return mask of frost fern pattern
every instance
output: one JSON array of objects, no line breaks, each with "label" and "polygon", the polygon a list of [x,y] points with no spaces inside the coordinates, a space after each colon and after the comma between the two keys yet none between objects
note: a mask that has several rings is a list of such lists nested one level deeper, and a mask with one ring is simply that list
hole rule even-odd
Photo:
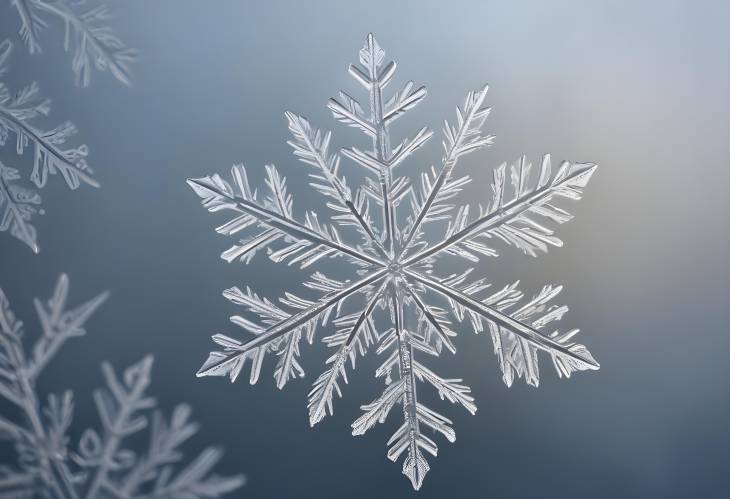
[{"label": "frost fern pattern", "polygon": [[[0,466],[0,497],[26,498],[37,497],[57,499],[160,499],[183,498],[193,499],[216,498],[241,486],[242,477],[223,478],[210,474],[221,455],[221,449],[209,448],[181,469],[177,466],[183,458],[180,447],[197,431],[197,425],[190,420],[190,407],[180,404],[168,419],[155,409],[156,401],[145,393],[151,381],[152,356],[148,356],[127,368],[120,377],[108,363],[101,364],[107,387],[93,393],[102,424],[102,433],[90,428],[83,432],[76,451],[71,449],[69,432],[73,421],[73,397],[71,392],[50,395],[44,403],[36,389],[37,380],[66,341],[85,334],[85,324],[106,298],[106,292],[73,309],[67,309],[68,278],[62,274],[51,298],[46,301],[34,300],[42,331],[31,350],[26,351],[22,323],[15,317],[5,294],[0,289],[0,396],[18,409],[18,419],[0,416],[0,438],[14,442],[18,457],[16,466]],[[148,451],[137,454],[129,446],[129,437],[136,439],[150,425]]]},{"label": "frost fern pattern", "polygon": [[[450,420],[418,401],[418,383],[432,386],[440,397],[473,413],[477,410],[469,387],[461,380],[438,374],[425,364],[427,359],[456,351],[457,323],[468,322],[477,333],[488,329],[505,383],[510,387],[516,376],[537,387],[539,380],[538,351],[546,352],[560,376],[600,367],[585,347],[573,341],[578,330],[559,331],[552,325],[567,313],[567,307],[550,304],[562,288],[548,285],[528,299],[512,284],[495,291],[471,266],[481,258],[497,257],[495,243],[502,243],[532,255],[562,244],[549,226],[569,221],[572,215],[555,204],[562,199],[578,200],[596,165],[564,161],[554,172],[549,154],[535,168],[523,157],[508,167],[505,163],[493,170],[492,198],[477,210],[452,202],[470,179],[455,172],[460,158],[492,144],[494,137],[481,131],[490,110],[484,106],[487,87],[468,93],[453,122],[444,124],[442,165],[423,172],[419,180],[398,174],[400,165],[431,138],[432,132],[425,127],[393,147],[390,126],[425,98],[426,89],[410,82],[386,100],[383,95],[395,72],[395,62],[385,62],[385,54],[371,34],[358,54],[360,65],[350,65],[349,73],[368,93],[369,110],[344,91],[327,104],[336,120],[363,133],[373,144],[370,150],[351,147],[331,152],[331,133],[314,129],[304,117],[286,112],[292,139],[288,142],[297,157],[311,167],[310,186],[323,196],[332,215],[329,224],[311,210],[297,216],[284,179],[274,166],[266,166],[266,194],[251,188],[243,165],[233,166],[230,181],[216,175],[187,181],[210,212],[225,211],[232,217],[216,231],[237,240],[221,257],[229,262],[239,260],[248,263],[258,251],[265,249],[272,261],[307,268],[323,259],[338,258],[352,265],[352,278],[341,282],[316,270],[304,285],[320,295],[312,300],[286,292],[277,304],[248,289],[230,288],[222,294],[249,314],[230,318],[250,336],[241,340],[221,334],[212,336],[219,349],[210,353],[198,376],[228,376],[234,382],[250,361],[250,383],[258,381],[266,354],[275,356],[274,380],[279,388],[304,373],[299,357],[302,337],[310,343],[329,321],[335,331],[321,339],[332,351],[324,371],[314,381],[308,400],[310,422],[313,426],[329,414],[347,379],[348,363],[372,350],[384,359],[375,374],[386,386],[380,397],[362,406],[363,413],[352,425],[352,435],[360,435],[386,418],[394,406],[402,408],[402,424],[388,441],[387,457],[395,462],[404,455],[403,472],[418,490],[429,468],[425,454],[437,455],[437,444],[428,434],[438,433],[453,442],[456,436]],[[344,156],[368,176],[360,187],[349,186],[339,165]],[[466,269],[454,275],[438,275],[436,261],[448,254],[466,262]],[[425,232],[429,226],[444,231],[437,242],[428,241]]]}]

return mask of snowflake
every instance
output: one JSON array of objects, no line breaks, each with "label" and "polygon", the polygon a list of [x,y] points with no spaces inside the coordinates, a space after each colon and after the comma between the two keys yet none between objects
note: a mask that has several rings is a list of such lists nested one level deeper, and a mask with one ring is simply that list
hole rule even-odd
[{"label": "snowflake", "polygon": [[[305,268],[324,258],[342,258],[353,265],[355,277],[344,282],[315,271],[304,285],[322,295],[311,300],[286,292],[277,304],[247,289],[231,288],[222,294],[257,317],[259,321],[236,315],[230,320],[253,336],[244,342],[218,333],[212,338],[223,350],[211,352],[197,375],[238,377],[247,360],[251,361],[250,382],[257,382],[266,352],[277,356],[274,378],[279,389],[291,378],[305,375],[298,359],[302,336],[311,343],[319,327],[332,319],[335,332],[322,340],[334,350],[323,373],[315,380],[308,399],[310,424],[314,425],[333,412],[334,393],[341,397],[341,381],[347,382],[347,359],[353,363],[371,347],[385,359],[374,374],[387,383],[382,395],[362,407],[363,413],[352,425],[352,435],[360,435],[386,418],[393,406],[402,406],[403,423],[389,439],[387,457],[395,462],[405,452],[403,472],[418,490],[429,467],[423,452],[436,456],[437,446],[424,429],[455,439],[451,421],[418,401],[417,382],[431,384],[441,398],[460,405],[473,414],[477,410],[470,389],[461,380],[440,376],[415,357],[438,357],[444,349],[455,353],[453,317],[459,322],[468,319],[476,333],[488,327],[505,383],[510,386],[516,376],[537,387],[539,379],[538,350],[548,353],[560,376],[600,367],[585,347],[572,341],[578,330],[562,332],[547,327],[566,313],[567,307],[548,304],[562,288],[548,285],[527,301],[514,283],[494,292],[484,278],[471,278],[473,267],[453,275],[437,276],[437,258],[448,253],[472,264],[481,258],[497,256],[490,243],[498,239],[531,255],[562,244],[546,223],[564,223],[572,217],[553,203],[560,198],[579,199],[596,165],[564,161],[553,176],[549,154],[542,158],[535,181],[530,181],[531,165],[523,156],[508,169],[506,163],[494,169],[491,201],[473,214],[468,205],[456,206],[450,202],[470,180],[468,176],[455,176],[455,168],[461,157],[493,143],[493,136],[481,133],[490,109],[483,106],[488,87],[467,94],[463,107],[456,110],[456,122],[444,124],[442,167],[423,172],[419,182],[397,174],[399,166],[433,135],[426,127],[392,148],[389,127],[425,97],[426,90],[409,82],[386,101],[382,94],[395,73],[395,62],[384,63],[384,52],[370,34],[359,54],[360,65],[351,65],[348,72],[369,92],[369,113],[345,91],[327,104],[336,119],[372,138],[372,151],[353,147],[330,153],[331,134],[314,129],[305,118],[286,112],[295,156],[313,168],[310,185],[327,199],[333,223],[323,223],[314,211],[304,212],[302,220],[294,215],[293,202],[283,178],[273,166],[266,166],[267,196],[251,189],[243,165],[232,166],[232,183],[216,175],[187,181],[210,211],[233,211],[233,218],[216,229],[219,233],[241,239],[221,255],[224,260],[249,262],[256,252],[265,247],[271,260]],[[351,189],[340,172],[341,155],[363,168],[367,178],[361,187]],[[427,225],[446,228],[440,242],[426,242]],[[357,242],[348,242],[341,233],[347,229],[358,233]],[[373,223],[371,208],[383,222]]]},{"label": "snowflake", "polygon": [[[225,478],[209,474],[221,456],[220,449],[208,448],[181,470],[175,467],[184,458],[179,447],[197,432],[197,425],[190,420],[191,409],[185,405],[177,405],[168,421],[159,411],[152,412],[156,404],[147,394],[153,360],[150,356],[127,368],[120,378],[107,362],[101,367],[108,388],[93,393],[102,424],[103,433],[88,428],[81,436],[77,452],[69,449],[69,432],[73,417],[73,398],[70,390],[61,395],[51,394],[43,406],[35,387],[44,369],[66,341],[85,334],[85,323],[107,297],[106,292],[71,310],[67,310],[68,278],[62,275],[51,298],[46,302],[34,301],[43,332],[27,355],[23,340],[23,324],[14,317],[5,294],[0,289],[0,397],[18,408],[20,423],[0,415],[0,439],[13,441],[18,457],[16,467],[0,466],[0,497],[70,499],[123,498],[127,499],[183,497],[193,499],[218,497],[241,486],[242,477]],[[146,453],[135,453],[129,446],[129,439],[136,441],[151,421],[150,438]]]},{"label": "snowflake", "polygon": [[84,0],[69,2],[65,0],[10,0],[18,15],[21,23],[19,34],[31,54],[38,53],[42,50],[39,39],[40,31],[47,26],[45,17],[52,17],[62,22],[65,30],[64,41],[64,49],[68,52],[72,52],[72,69],[78,86],[86,87],[90,84],[92,71],[96,69],[100,71],[108,70],[118,81],[130,86],[130,65],[136,58],[138,52],[125,46],[124,42],[113,33],[112,29],[105,24],[111,17],[109,9],[104,5],[89,8],[84,13],[77,13],[76,9],[83,4]]},{"label": "snowflake", "polygon": [[[50,130],[43,130],[34,123],[39,117],[47,115],[50,111],[50,100],[39,97],[39,86],[34,82],[14,94],[0,81],[0,146],[6,145],[11,132],[15,135],[15,150],[21,156],[30,143],[34,149],[33,168],[29,178],[38,189],[45,187],[49,175],[60,173],[68,187],[73,190],[77,188],[83,183],[96,187],[100,184],[93,178],[92,172],[86,161],[88,150],[86,145],[67,148],[63,147],[77,131],[74,125],[67,121]],[[6,166],[0,162],[0,231],[6,231],[26,244],[35,252],[39,251],[36,231],[31,222],[32,215],[44,212],[38,208],[41,202],[40,195],[33,189],[17,185],[20,175],[18,170]],[[12,44],[6,40],[0,44],[0,77],[5,73],[6,61],[12,49]]]}]

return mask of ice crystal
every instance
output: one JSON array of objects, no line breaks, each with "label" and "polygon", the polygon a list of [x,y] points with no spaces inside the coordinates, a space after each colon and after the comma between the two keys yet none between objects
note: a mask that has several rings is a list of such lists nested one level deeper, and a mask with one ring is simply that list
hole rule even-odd
[{"label": "ice crystal", "polygon": [[[33,147],[33,168],[29,177],[34,186],[39,189],[45,187],[49,175],[60,173],[68,187],[73,190],[83,183],[96,187],[100,184],[92,177],[92,172],[86,161],[88,146],[64,147],[76,132],[76,126],[67,121],[50,130],[42,129],[35,124],[38,118],[50,113],[50,100],[39,97],[39,86],[35,82],[13,94],[0,80],[0,146],[7,145],[12,133],[15,138],[15,148],[18,155],[22,155],[27,147]],[[41,200],[39,194],[32,187],[17,185],[21,178],[18,170],[0,163],[0,231],[8,231],[37,253],[39,249],[36,238],[36,231],[31,222],[32,215],[43,212],[39,207]],[[5,73],[12,44],[6,40],[0,44],[0,78]]]},{"label": "ice crystal", "polygon": [[96,69],[100,71],[108,70],[116,79],[125,84],[130,85],[130,64],[136,59],[136,51],[127,47],[121,39],[117,37],[107,23],[111,16],[108,8],[104,5],[88,8],[83,12],[77,12],[85,2],[83,0],[72,2],[65,0],[10,0],[21,22],[19,34],[31,54],[41,52],[39,37],[42,30],[47,27],[46,18],[54,18],[63,23],[65,28],[64,43],[65,50],[72,53],[72,68],[77,85],[85,87],[90,84],[92,71]]},{"label": "ice crystal", "polygon": [[[585,347],[573,341],[578,329],[560,332],[552,325],[567,312],[567,307],[550,305],[562,287],[549,285],[527,300],[514,283],[494,292],[485,278],[472,276],[476,267],[467,267],[462,273],[438,276],[436,259],[448,253],[472,264],[482,258],[498,255],[492,244],[498,240],[531,255],[562,244],[548,224],[567,222],[572,216],[554,203],[561,198],[578,200],[596,165],[564,161],[553,173],[549,154],[542,158],[531,181],[532,165],[523,157],[508,167],[505,163],[493,170],[492,198],[474,214],[469,205],[454,205],[452,200],[471,179],[454,174],[461,157],[493,143],[493,136],[481,132],[490,110],[484,106],[487,86],[467,94],[463,107],[456,110],[456,121],[444,124],[442,166],[424,171],[418,181],[398,174],[398,167],[433,135],[426,127],[393,147],[389,126],[424,99],[427,90],[410,82],[386,100],[382,94],[394,75],[395,62],[385,63],[384,52],[370,34],[359,54],[360,65],[350,65],[349,72],[368,92],[369,110],[344,91],[327,103],[336,120],[372,138],[372,149],[344,148],[339,153],[330,151],[331,133],[314,129],[304,117],[286,112],[295,156],[312,167],[310,186],[324,196],[333,216],[327,224],[311,210],[297,218],[286,183],[274,166],[266,166],[266,195],[251,188],[243,165],[233,165],[230,182],[217,175],[187,181],[210,211],[228,211],[234,216],[216,231],[239,240],[221,255],[224,260],[249,262],[256,252],[265,248],[271,260],[305,268],[324,258],[341,258],[353,265],[353,279],[341,281],[315,271],[304,286],[321,293],[320,298],[301,298],[287,291],[277,304],[248,289],[228,288],[223,295],[258,318],[258,322],[236,314],[230,320],[252,336],[241,341],[219,333],[213,336],[221,351],[212,351],[197,375],[238,377],[248,359],[251,363],[250,382],[257,382],[266,352],[276,354],[274,376],[277,387],[305,374],[299,361],[301,337],[312,343],[319,326],[331,321],[335,331],[322,339],[333,350],[325,371],[314,381],[308,400],[310,424],[314,425],[333,412],[334,395],[341,396],[342,381],[347,382],[347,366],[372,348],[385,359],[374,374],[387,383],[382,395],[362,407],[363,413],[352,425],[352,433],[358,436],[385,419],[395,405],[402,407],[403,423],[389,439],[387,457],[395,462],[404,453],[403,472],[418,490],[429,467],[423,451],[436,456],[438,446],[423,430],[442,434],[449,441],[456,439],[450,420],[418,401],[417,381],[432,385],[440,397],[473,413],[477,410],[469,387],[460,379],[443,376],[426,367],[423,358],[439,356],[444,349],[455,353],[456,322],[469,321],[476,333],[488,328],[505,383],[510,386],[516,376],[537,387],[539,383],[538,351],[547,352],[560,376],[600,367]],[[341,156],[363,168],[368,178],[361,187],[351,188],[340,170]],[[424,234],[427,224],[445,231],[441,240],[431,243]],[[360,235],[354,241],[343,234],[351,230]],[[375,224],[373,210],[382,221]]]},{"label": "ice crystal", "polygon": [[[0,289],[0,396],[19,410],[17,421],[9,416],[0,416],[0,438],[14,442],[18,458],[16,466],[0,466],[0,497],[41,497],[59,499],[136,498],[157,499],[186,498],[190,499],[218,497],[239,487],[242,483],[241,477],[225,478],[209,474],[221,456],[221,450],[209,447],[183,468],[178,466],[183,457],[180,447],[199,429],[190,419],[190,408],[184,404],[176,407],[168,420],[155,409],[156,402],[145,393],[149,385],[153,358],[149,356],[128,368],[119,377],[108,363],[101,365],[106,387],[95,392],[94,397],[101,421],[101,433],[91,428],[83,432],[75,450],[69,447],[71,439],[69,432],[73,418],[73,393],[50,394],[44,404],[36,387],[43,370],[67,340],[85,334],[85,323],[107,297],[106,292],[73,309],[67,309],[68,279],[62,274],[51,298],[46,302],[34,300],[41,327],[41,334],[30,350],[26,351],[22,323],[14,317],[5,294]],[[150,425],[148,450],[136,454],[129,445],[130,436],[136,439]]]}]

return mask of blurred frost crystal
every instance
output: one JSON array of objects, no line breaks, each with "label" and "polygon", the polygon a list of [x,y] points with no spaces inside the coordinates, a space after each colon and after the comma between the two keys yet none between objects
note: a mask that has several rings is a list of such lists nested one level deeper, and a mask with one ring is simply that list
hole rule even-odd
[{"label": "blurred frost crystal", "polygon": [[[425,454],[436,455],[435,432],[454,442],[455,436],[450,420],[418,401],[418,382],[434,387],[439,396],[473,413],[477,410],[469,387],[460,379],[443,376],[426,366],[426,360],[455,350],[456,325],[468,322],[477,333],[488,329],[504,381],[509,387],[516,376],[537,387],[539,381],[538,350],[547,353],[560,376],[600,367],[585,346],[573,341],[578,329],[562,331],[553,326],[568,311],[566,306],[550,305],[562,287],[549,285],[528,299],[512,284],[496,290],[470,266],[483,257],[497,257],[497,242],[533,255],[562,244],[549,225],[569,221],[572,215],[555,204],[563,199],[578,200],[596,165],[565,161],[554,170],[548,154],[534,168],[524,157],[494,169],[490,198],[476,210],[454,200],[470,179],[455,170],[461,157],[492,144],[494,137],[481,131],[490,110],[484,106],[487,87],[468,93],[453,122],[444,124],[441,167],[424,170],[418,180],[399,175],[399,165],[431,138],[432,132],[425,127],[396,145],[388,128],[424,98],[427,90],[410,82],[387,99],[383,96],[396,68],[370,34],[359,54],[360,65],[351,65],[349,72],[368,94],[366,106],[343,91],[327,105],[337,121],[361,131],[373,143],[370,150],[351,147],[331,152],[331,133],[314,129],[304,117],[286,112],[295,156],[312,168],[310,186],[321,194],[332,215],[328,224],[312,210],[297,215],[284,179],[274,166],[267,166],[264,193],[251,188],[243,165],[233,166],[230,181],[216,175],[188,180],[209,211],[226,211],[233,216],[216,230],[237,240],[221,257],[229,262],[240,260],[247,263],[263,248],[272,261],[307,268],[322,260],[339,259],[352,266],[352,279],[337,280],[316,270],[304,285],[319,296],[305,299],[288,291],[275,303],[247,287],[224,290],[224,296],[246,310],[248,317],[235,315],[230,319],[250,337],[239,340],[218,333],[212,338],[221,349],[210,353],[198,376],[229,376],[233,382],[249,360],[251,384],[258,380],[266,354],[273,354],[275,384],[281,389],[289,379],[305,375],[299,359],[302,337],[311,343],[319,333],[328,332],[321,340],[332,350],[325,369],[314,381],[308,400],[310,424],[314,425],[333,412],[333,401],[347,381],[347,363],[372,350],[384,360],[374,374],[387,384],[381,395],[362,407],[363,414],[352,424],[352,434],[361,435],[399,406],[404,421],[389,440],[387,456],[394,462],[404,455],[403,470],[417,490],[429,468]],[[368,174],[363,186],[350,186],[341,172],[341,156]],[[438,275],[436,262],[447,254],[467,262],[462,273]],[[440,228],[443,235],[438,241],[427,241],[426,226]]]},{"label": "blurred frost crystal", "polygon": [[[0,80],[0,146],[13,147],[19,156],[28,149],[32,150],[33,168],[29,176],[32,186],[20,184],[21,176],[19,171],[0,162],[0,232],[7,232],[24,243],[37,253],[39,249],[36,230],[32,223],[33,216],[44,211],[40,208],[41,198],[37,190],[46,186],[49,176],[60,174],[69,189],[75,190],[83,184],[99,187],[87,162],[88,148],[84,144],[74,147],[67,146],[77,131],[75,126],[67,120],[51,130],[40,128],[36,120],[50,113],[50,100],[39,97],[39,87],[35,82],[14,93]],[[0,78],[7,70],[6,62],[11,52],[12,44],[6,40],[0,43]]]},{"label": "blurred frost crystal", "polygon": [[[39,252],[36,229],[33,224],[35,215],[44,213],[39,192],[46,184],[48,176],[60,173],[70,189],[76,189],[82,184],[99,187],[86,161],[88,146],[67,147],[77,129],[69,120],[50,130],[40,128],[37,121],[50,113],[50,100],[39,97],[39,86],[35,82],[14,93],[0,81],[0,147],[12,142],[19,156],[27,149],[33,148],[33,168],[30,179],[34,185],[23,185],[19,170],[0,162],[0,232],[7,232],[27,245],[35,252]],[[88,7],[84,1],[50,0],[9,0],[20,21],[19,35],[31,54],[41,52],[40,34],[48,27],[48,20],[60,21],[64,28],[64,49],[71,54],[71,66],[78,86],[87,87],[90,83],[93,70],[108,71],[120,82],[130,85],[130,67],[138,52],[127,47],[106,23],[111,17],[107,6]],[[7,61],[13,44],[6,40],[0,43],[0,76],[7,72]]]},{"label": "blurred frost crystal", "polygon": [[128,48],[125,44],[113,31],[108,22],[112,16],[109,8],[103,2],[95,6],[84,0],[9,0],[20,21],[19,35],[31,54],[40,53],[42,49],[40,40],[42,32],[47,28],[49,19],[61,24],[64,28],[63,44],[65,51],[71,53],[71,66],[77,86],[86,87],[90,84],[93,70],[108,71],[123,84],[130,85],[130,64],[135,61],[137,54],[136,50]]},{"label": "blurred frost crystal", "polygon": [[[71,426],[73,418],[73,399],[71,391],[42,400],[36,388],[40,375],[66,341],[85,334],[85,323],[106,298],[105,293],[73,309],[67,309],[68,279],[62,275],[52,296],[47,302],[34,300],[42,331],[30,350],[26,352],[22,322],[16,319],[4,294],[0,289],[0,397],[17,409],[19,417],[15,418],[4,412],[0,417],[0,439],[13,441],[17,454],[17,465],[0,465],[0,498],[99,499],[163,499],[180,498],[193,499],[216,498],[241,486],[241,477],[225,478],[210,474],[221,455],[220,449],[208,448],[186,466],[178,466],[183,457],[180,447],[197,431],[197,425],[190,420],[191,409],[185,405],[176,406],[169,420],[155,409],[156,401],[145,393],[151,381],[152,356],[148,356],[128,368],[119,376],[108,363],[101,365],[107,387],[93,393],[103,431],[88,429],[82,433],[77,446],[71,444]],[[134,453],[129,441],[140,442],[139,437],[148,431],[149,441],[141,453]]]}]

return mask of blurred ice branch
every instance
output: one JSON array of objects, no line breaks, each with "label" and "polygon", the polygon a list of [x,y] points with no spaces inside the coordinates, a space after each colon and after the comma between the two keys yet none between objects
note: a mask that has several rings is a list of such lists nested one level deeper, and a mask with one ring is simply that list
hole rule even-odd
[{"label": "blurred ice branch", "polygon": [[[155,409],[156,402],[146,394],[154,358],[150,356],[127,368],[120,377],[108,363],[101,364],[106,387],[95,392],[94,397],[101,421],[101,432],[91,429],[85,430],[75,451],[69,445],[71,438],[68,433],[73,419],[73,396],[69,390],[61,395],[50,394],[43,405],[35,385],[44,369],[68,339],[84,335],[86,322],[106,299],[106,292],[73,309],[67,309],[68,278],[62,274],[51,298],[45,302],[38,299],[34,301],[42,333],[27,353],[25,348],[22,322],[16,319],[4,294],[0,289],[0,396],[18,409],[18,418],[0,416],[0,438],[14,442],[17,455],[16,466],[0,466],[0,497],[35,497],[72,499],[113,498],[135,499],[150,498],[181,498],[198,499],[219,497],[240,487],[243,483],[242,476],[222,477],[210,473],[223,454],[218,448],[208,448],[186,466],[180,466],[183,456],[179,447],[197,432],[198,426],[190,420],[190,407],[180,404],[168,419]],[[150,425],[147,452],[135,453],[128,445],[128,438],[139,434]]]},{"label": "blurred ice branch", "polygon": [[[78,86],[89,86],[93,70],[108,71],[120,82],[130,85],[130,65],[136,57],[136,51],[127,47],[114,33],[107,24],[111,16],[108,8],[103,5],[84,8],[85,0],[9,0],[21,22],[19,34],[31,54],[41,52],[39,37],[42,30],[48,26],[46,19],[54,18],[63,22],[65,28],[64,49],[72,54],[72,68]],[[63,147],[77,131],[73,124],[67,121],[50,130],[38,128],[37,119],[50,113],[50,100],[39,96],[39,86],[34,82],[12,94],[4,83],[0,82],[0,146],[5,144],[11,132],[16,135],[16,151],[20,156],[28,145],[34,148],[34,164],[30,179],[38,189],[44,187],[49,174],[60,173],[70,189],[77,189],[82,182],[97,187],[99,186],[85,160],[89,150],[85,144],[75,147]],[[0,164],[0,232],[8,232],[38,253],[37,233],[32,221],[33,215],[44,212],[39,207],[41,200],[39,193],[29,186],[19,186],[20,175],[19,170]],[[7,71],[7,60],[13,44],[6,40],[0,43],[0,77]]]},{"label": "blurred ice branch", "polygon": [[87,8],[82,12],[78,12],[86,1],[71,2],[64,0],[10,0],[17,13],[21,23],[19,34],[31,54],[41,52],[39,37],[41,31],[47,27],[46,18],[54,18],[62,22],[65,28],[64,47],[66,51],[72,53],[72,69],[75,75],[77,85],[84,87],[89,86],[94,68],[100,71],[108,70],[119,82],[130,85],[130,64],[136,59],[136,51],[127,47],[123,41],[117,37],[107,23],[111,17],[109,9],[104,5]]},{"label": "blurred ice branch", "polygon": [[[15,150],[20,156],[28,146],[33,148],[33,168],[29,177],[37,189],[45,187],[49,175],[60,173],[68,187],[73,190],[84,183],[95,187],[99,185],[86,161],[88,150],[87,145],[66,148],[66,144],[77,131],[76,127],[68,121],[48,130],[39,127],[36,123],[40,117],[50,113],[50,100],[40,97],[38,84],[34,82],[14,93],[0,80],[0,146],[5,145],[11,133],[15,135]],[[0,164],[0,231],[8,231],[35,251],[39,251],[35,230],[30,223],[32,215],[39,212],[40,196],[34,189],[16,185],[20,177],[18,170]],[[6,40],[0,43],[0,78],[6,72],[8,58],[13,45]]]}]

